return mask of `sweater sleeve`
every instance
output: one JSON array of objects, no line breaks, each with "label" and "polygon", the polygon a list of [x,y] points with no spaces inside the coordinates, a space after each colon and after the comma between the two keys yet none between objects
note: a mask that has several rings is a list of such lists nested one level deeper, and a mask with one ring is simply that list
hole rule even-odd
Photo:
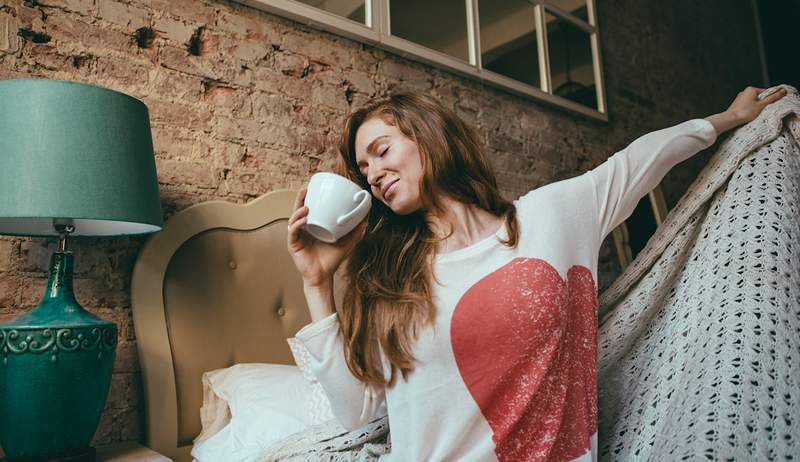
[{"label": "sweater sleeve", "polygon": [[599,222],[601,243],[609,233],[632,214],[640,199],[654,189],[672,167],[713,144],[718,136],[712,124],[704,119],[693,119],[670,127],[648,133],[638,138],[604,162],[587,173],[593,184],[595,204]]},{"label": "sweater sleeve", "polygon": [[345,429],[352,430],[386,414],[385,391],[383,387],[365,384],[353,376],[346,364],[337,313],[307,325],[295,334],[295,338],[303,342],[311,357],[310,366],[329,399],[333,413]]}]

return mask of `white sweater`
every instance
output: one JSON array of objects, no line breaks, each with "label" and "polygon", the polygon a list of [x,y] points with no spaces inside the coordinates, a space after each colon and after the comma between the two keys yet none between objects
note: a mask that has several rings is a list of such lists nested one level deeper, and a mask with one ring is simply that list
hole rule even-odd
[{"label": "white sweater", "polygon": [[[345,363],[336,313],[304,327],[296,335],[310,351],[312,369],[329,397],[337,419],[350,430],[388,412],[392,449],[381,461],[597,461],[597,264],[600,245],[606,236],[632,213],[641,198],[654,188],[673,166],[714,143],[717,132],[705,119],[695,119],[641,136],[599,166],[579,176],[538,187],[515,200],[521,240],[514,250],[502,245],[497,238],[507,238],[504,224],[494,235],[465,248],[437,256],[433,268],[441,284],[433,283],[436,323],[421,330],[412,350],[417,360],[414,372],[388,389],[364,385],[353,377]],[[388,364],[383,357],[384,372],[388,377]]]}]

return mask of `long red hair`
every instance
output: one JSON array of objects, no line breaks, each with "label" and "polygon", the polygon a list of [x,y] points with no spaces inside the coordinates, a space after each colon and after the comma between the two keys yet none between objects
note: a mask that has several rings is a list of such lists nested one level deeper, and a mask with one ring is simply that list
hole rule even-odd
[{"label": "long red hair", "polygon": [[[402,93],[372,101],[349,115],[345,122],[339,149],[340,155],[336,172],[371,190],[366,177],[360,173],[355,156],[355,140],[358,129],[368,118],[379,117],[386,123],[397,127],[403,134],[417,143],[424,174],[419,186],[423,208],[409,215],[398,215],[380,201],[375,200],[368,216],[368,226],[364,238],[357,243],[346,263],[346,286],[342,306],[337,307],[344,342],[345,358],[351,372],[362,382],[393,386],[399,370],[404,378],[414,369],[413,343],[419,328],[435,320],[436,309],[431,300],[432,261],[439,239],[432,233],[429,215],[441,216],[443,211],[440,193],[461,202],[471,204],[504,219],[509,239],[502,244],[515,248],[519,236],[515,206],[500,195],[491,165],[476,131],[436,99],[428,95]],[[381,349],[392,368],[388,378],[383,374],[379,353]]]}]

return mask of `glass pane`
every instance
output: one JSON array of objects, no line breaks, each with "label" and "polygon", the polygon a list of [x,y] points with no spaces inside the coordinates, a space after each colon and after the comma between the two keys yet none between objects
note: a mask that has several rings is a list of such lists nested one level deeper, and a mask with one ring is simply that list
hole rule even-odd
[{"label": "glass pane", "polygon": [[534,11],[534,6],[526,0],[478,0],[479,12],[481,57],[482,67],[500,74],[536,87],[540,87],[540,75]]},{"label": "glass pane", "polygon": [[390,5],[390,26],[391,34],[468,62],[468,53],[466,3],[464,0],[438,0],[432,2],[428,0],[391,0]]},{"label": "glass pane", "polygon": [[574,15],[588,23],[587,6],[586,0],[548,0],[547,3],[552,5],[567,13]]},{"label": "glass pane", "polygon": [[312,6],[348,19],[358,22],[362,24],[366,24],[365,19],[365,0],[295,0],[307,5]]},{"label": "glass pane", "polygon": [[597,110],[596,93],[592,60],[590,34],[572,23],[554,15],[546,12],[546,27],[548,40],[550,69],[553,93]]}]

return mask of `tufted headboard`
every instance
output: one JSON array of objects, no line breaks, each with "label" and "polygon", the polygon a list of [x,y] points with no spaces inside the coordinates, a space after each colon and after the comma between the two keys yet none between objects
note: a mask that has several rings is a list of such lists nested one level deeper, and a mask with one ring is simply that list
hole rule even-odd
[{"label": "tufted headboard", "polygon": [[[202,402],[202,372],[248,362],[293,364],[293,358],[285,340],[310,321],[299,275],[286,248],[288,218],[292,212],[297,191],[279,190],[264,195],[244,205],[213,201],[194,205],[174,215],[162,230],[147,241],[137,258],[132,277],[132,310],[146,403],[145,445],[179,462],[191,461],[192,441],[201,431],[199,412]],[[337,275],[335,300],[340,301],[341,278]]]}]

